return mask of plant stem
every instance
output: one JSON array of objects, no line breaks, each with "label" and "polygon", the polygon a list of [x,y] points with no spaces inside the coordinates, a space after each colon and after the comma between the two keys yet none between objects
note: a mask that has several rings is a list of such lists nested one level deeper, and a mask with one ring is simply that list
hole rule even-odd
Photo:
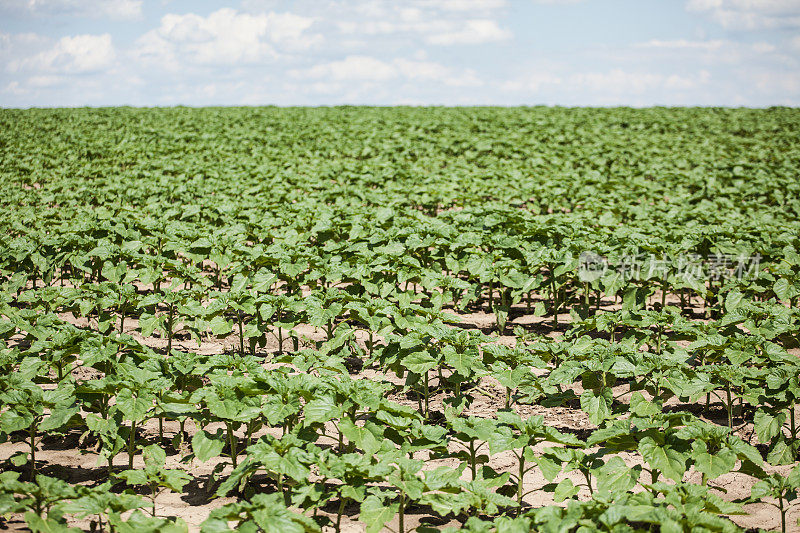
[{"label": "plant stem", "polygon": [[230,448],[230,453],[233,467],[236,468],[237,464],[238,455],[237,450],[236,439],[234,434],[232,425],[230,422],[226,422],[228,436]]},{"label": "plant stem", "polygon": [[662,337],[662,327],[660,324],[657,329],[658,334],[657,335],[656,349],[656,353],[660,355],[662,351],[661,347]]},{"label": "plant stem", "polygon": [[429,371],[426,370],[424,378],[425,394],[425,406],[424,417],[428,419],[429,413]]},{"label": "plant stem", "polygon": [[282,494],[284,501],[284,502],[287,507],[289,506],[289,502],[287,497],[287,493],[284,490],[284,478],[283,474],[279,474],[277,482],[278,486],[278,491]]},{"label": "plant stem", "polygon": [[245,354],[244,349],[243,321],[242,313],[240,309],[238,312],[238,324],[239,328],[240,346],[240,353],[243,358]]},{"label": "plant stem", "polygon": [[399,520],[398,533],[404,533],[405,529],[404,528],[404,523],[405,501],[405,493],[401,491],[400,496],[399,516]]},{"label": "plant stem", "polygon": [[344,510],[345,504],[345,498],[340,496],[340,502],[339,507],[337,513],[337,518],[335,527],[336,533],[340,533],[340,528],[341,518]]},{"label": "plant stem", "polygon": [[167,352],[168,356],[171,352],[173,332],[173,318],[174,308],[173,304],[169,304],[169,309],[167,325],[167,333],[168,337]]},{"label": "plant stem", "polygon": [[518,459],[519,463],[518,476],[518,492],[517,496],[518,504],[521,509],[523,498],[523,479],[525,470],[524,469],[525,465],[524,452],[525,448],[523,448],[520,453]]},{"label": "plant stem", "polygon": [[128,446],[129,469],[133,469],[133,459],[135,448],[135,432],[136,422],[132,420],[131,422],[129,439]]},{"label": "plant stem", "polygon": [[728,425],[731,430],[733,426],[732,419],[732,414],[733,408],[732,403],[731,388],[730,383],[726,383],[726,396],[727,400],[726,404],[728,421]]},{"label": "plant stem", "polygon": [[472,439],[469,443],[469,449],[471,462],[470,462],[472,481],[474,481],[476,477],[476,451],[474,447],[474,442]]},{"label": "plant stem", "polygon": [[[651,475],[651,484],[655,484],[657,481],[660,474],[659,470],[655,468],[650,471]],[[657,493],[655,489],[653,489],[653,494]]]},{"label": "plant stem", "polygon": [[558,326],[558,306],[557,289],[555,276],[552,268],[551,270],[551,285],[553,304],[553,330],[556,330]]},{"label": "plant stem", "polygon": [[36,471],[35,447],[36,425],[35,421],[29,426],[30,452],[30,460],[31,466],[30,481],[33,481]]}]

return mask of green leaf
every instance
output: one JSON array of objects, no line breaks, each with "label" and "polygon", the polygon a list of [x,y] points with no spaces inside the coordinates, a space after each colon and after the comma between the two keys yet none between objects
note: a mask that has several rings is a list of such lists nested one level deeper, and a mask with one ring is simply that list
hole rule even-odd
[{"label": "green leaf", "polygon": [[562,469],[562,463],[550,457],[541,456],[536,459],[537,465],[541,471],[545,479],[552,482]]},{"label": "green leaf", "polygon": [[755,429],[759,442],[766,444],[770,442],[772,438],[780,434],[782,428],[786,420],[787,416],[785,412],[780,412],[774,416],[760,408],[754,415],[754,421]]},{"label": "green leaf", "polygon": [[144,470],[130,469],[121,472],[115,475],[118,477],[125,480],[129,485],[144,485],[148,484],[148,476]]},{"label": "green leaf", "polygon": [[192,438],[192,449],[195,455],[200,461],[205,462],[212,458],[219,456],[225,445],[225,441],[222,434],[222,430],[218,430],[216,434],[212,436],[204,430],[199,430]]},{"label": "green leaf", "polygon": [[714,479],[733,470],[735,466],[737,458],[735,453],[730,448],[724,448],[713,454],[703,451],[693,455],[696,469],[700,472],[706,475],[708,479]]},{"label": "green leaf", "polygon": [[581,394],[580,399],[581,409],[589,415],[589,419],[594,425],[599,425],[605,420],[609,418],[611,413],[611,407],[613,400],[613,392],[611,388],[604,388],[597,390],[586,390]]},{"label": "green leaf", "polygon": [[214,336],[222,336],[227,335],[231,333],[233,329],[233,323],[228,321],[223,317],[223,316],[219,315],[214,317],[208,322],[208,326]]},{"label": "green leaf", "polygon": [[171,469],[162,471],[159,485],[177,493],[181,493],[184,486],[193,479],[187,472],[177,469]]},{"label": "green leaf", "polygon": [[151,444],[143,449],[143,459],[146,466],[157,470],[163,467],[166,461],[166,453],[161,447],[156,444]]},{"label": "green leaf", "polygon": [[150,516],[143,513],[137,509],[124,522],[119,515],[113,516],[109,516],[109,521],[118,533],[188,533],[188,528],[185,522],[181,519],[168,519]]},{"label": "green leaf", "polygon": [[0,414],[0,431],[7,434],[27,429],[31,424],[34,418],[28,413],[20,414],[10,410]]},{"label": "green leaf", "polygon": [[773,290],[777,296],[780,300],[787,301],[797,295],[797,290],[794,285],[791,284],[787,278],[780,277],[773,285]]},{"label": "green leaf", "polygon": [[580,489],[576,486],[570,478],[566,478],[557,484],[554,491],[554,502],[559,503],[566,499],[571,498],[577,495]]},{"label": "green leaf", "polygon": [[65,427],[70,420],[79,412],[79,407],[76,406],[72,407],[68,407],[54,408],[51,412],[49,417],[45,418],[39,426],[39,429],[44,432],[59,430]]},{"label": "green leaf", "polygon": [[253,508],[250,512],[254,522],[266,533],[304,533],[310,531],[317,531],[318,529],[310,518],[292,512],[284,506],[280,494],[257,494],[252,498]]},{"label": "green leaf", "polygon": [[361,503],[359,520],[367,525],[366,530],[367,533],[377,533],[383,529],[384,525],[392,520],[399,510],[399,503],[391,504],[387,506],[382,503],[380,499],[373,495],[370,495]]},{"label": "green leaf", "polygon": [[116,406],[125,416],[127,420],[135,421],[137,422],[142,421],[153,406],[151,398],[143,398],[136,395],[129,389],[122,389],[117,395],[117,401]]},{"label": "green leaf", "polygon": [[81,533],[83,530],[76,528],[67,526],[66,524],[60,523],[54,519],[49,517],[44,518],[31,511],[27,511],[24,516],[26,522],[33,533]]},{"label": "green leaf", "polygon": [[626,492],[633,488],[638,480],[639,476],[639,471],[627,466],[622,458],[618,456],[613,456],[601,467],[595,471],[597,478],[599,491],[605,490],[611,492]]},{"label": "green leaf", "polygon": [[647,417],[654,416],[661,413],[662,411],[661,407],[655,402],[645,399],[641,392],[636,391],[631,397],[630,404],[630,409],[633,414],[640,417]]},{"label": "green leaf", "polygon": [[669,445],[664,445],[656,442],[653,438],[648,436],[643,438],[640,442],[639,446],[639,450],[646,462],[647,461],[651,468],[657,469],[665,476],[677,482],[680,482],[686,470],[686,455],[675,449]]},{"label": "green leaf", "polygon": [[429,371],[437,366],[438,361],[426,353],[421,351],[416,351],[403,358],[402,365],[411,372],[422,375]]},{"label": "green leaf", "polygon": [[341,411],[341,407],[336,401],[333,395],[325,394],[313,399],[306,404],[303,411],[305,416],[305,421],[310,424],[317,423],[323,423],[337,417]]},{"label": "green leaf", "polygon": [[773,465],[787,465],[795,462],[796,451],[795,447],[787,444],[784,438],[780,438],[775,441],[767,455],[767,461]]},{"label": "green leaf", "polygon": [[28,461],[29,454],[27,452],[19,451],[13,454],[10,458],[11,463],[15,466],[19,467],[25,465]]},{"label": "green leaf", "polygon": [[800,464],[797,464],[792,470],[789,474],[786,479],[790,486],[795,488],[800,489]]},{"label": "green leaf", "polygon": [[744,297],[744,295],[739,290],[736,290],[729,292],[725,299],[725,310],[729,313],[737,309],[740,305]]}]

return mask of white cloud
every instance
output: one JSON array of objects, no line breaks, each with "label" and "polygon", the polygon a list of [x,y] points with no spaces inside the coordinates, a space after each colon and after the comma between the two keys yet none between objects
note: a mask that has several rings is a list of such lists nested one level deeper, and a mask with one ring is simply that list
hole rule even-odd
[{"label": "white cloud", "polygon": [[702,70],[690,75],[664,73],[647,70],[632,70],[617,68],[606,70],[583,72],[576,72],[561,65],[561,72],[557,72],[559,65],[551,64],[516,79],[508,80],[498,84],[498,89],[512,96],[517,101],[520,97],[532,103],[551,103],[617,105],[623,104],[636,105],[681,101],[712,81],[712,76],[708,71]]},{"label": "white cloud", "polygon": [[337,81],[348,80],[365,81],[384,81],[396,77],[398,73],[396,68],[390,64],[370,56],[349,56],[342,60],[316,65],[304,71],[293,71],[292,76],[300,78],[325,78]]},{"label": "white cloud", "polygon": [[23,70],[30,70],[44,72],[57,72],[67,74],[79,74],[95,72],[106,69],[112,65],[116,55],[111,39],[111,35],[106,33],[102,35],[80,35],[63,37],[52,47],[32,56],[12,61],[8,65],[8,70],[12,72]]},{"label": "white cloud", "polygon": [[[800,95],[800,73],[794,72],[785,72],[768,71],[764,72],[758,72],[753,74],[753,78],[756,86],[760,91],[768,93],[775,92]],[[796,103],[799,100],[795,99]]]},{"label": "white cloud", "polygon": [[761,53],[769,53],[774,52],[778,49],[772,44],[764,42],[756,42],[751,47],[754,52]]},{"label": "white cloud", "polygon": [[726,45],[726,41],[721,40],[699,41],[691,41],[683,39],[677,40],[670,40],[668,41],[655,39],[642,43],[638,43],[636,46],[644,48],[648,48],[672,50],[696,50],[711,51],[718,50]]},{"label": "white cloud", "polygon": [[470,13],[492,11],[506,7],[507,3],[505,0],[423,0],[418,3],[422,5],[452,11],[462,11]]},{"label": "white cloud", "polygon": [[345,82],[349,81],[364,82],[385,82],[390,80],[401,79],[412,81],[435,81],[451,86],[476,86],[482,83],[473,70],[467,69],[461,70],[453,69],[439,63],[429,61],[398,58],[386,61],[371,56],[357,55],[351,55],[342,60],[319,64],[307,69],[296,69],[289,72],[294,79],[303,80],[311,80],[328,90],[332,87],[331,82]]},{"label": "white cloud", "polygon": [[314,23],[313,19],[290,13],[278,13],[272,12],[253,15],[224,8],[204,17],[192,13],[183,15],[171,14],[163,16],[159,27],[144,34],[137,42],[136,58],[165,66],[178,67],[185,63],[205,65],[223,65],[255,63],[278,56],[279,51],[308,48],[320,42],[322,36],[306,34],[306,30]]},{"label": "white cloud", "polygon": [[33,88],[43,88],[55,86],[63,82],[64,80],[63,76],[53,75],[36,75],[32,76],[26,80],[26,85]]},{"label": "white cloud", "polygon": [[468,44],[478,44],[506,40],[511,38],[511,32],[500,27],[496,21],[487,19],[477,19],[475,20],[467,20],[462,27],[455,31],[452,31],[429,35],[426,40],[432,44],[445,45]]},{"label": "white cloud", "polygon": [[563,80],[561,76],[545,71],[540,71],[527,74],[519,78],[501,82],[499,86],[502,91],[513,92],[536,92],[547,86],[556,86],[561,84]]},{"label": "white cloud", "polygon": [[768,54],[776,51],[778,49],[773,44],[762,41],[750,44],[720,39],[715,39],[707,41],[691,41],[684,39],[679,39],[671,41],[664,41],[657,39],[653,39],[644,43],[636,43],[635,47],[677,52],[721,52],[725,54],[735,54],[739,55],[748,52],[754,52],[758,54]]},{"label": "white cloud", "polygon": [[752,30],[781,28],[800,27],[800,1],[796,0],[687,0],[686,9],[693,12],[707,12],[715,22],[728,29]]},{"label": "white cloud", "polygon": [[[627,50],[620,50],[609,54],[618,65],[635,65],[639,68],[645,69],[652,65],[660,65],[662,72],[684,73],[705,70],[712,73],[717,80],[726,79],[731,86],[742,87],[755,87],[747,72],[764,71],[780,72],[785,71],[797,71],[800,66],[797,56],[792,54],[790,43],[786,42],[781,46],[768,42],[760,41],[752,43],[729,40],[691,41],[682,40],[667,41],[652,40],[645,43],[639,43]],[[712,92],[706,95],[710,98],[717,94]]]},{"label": "white cloud", "polygon": [[35,33],[24,33],[10,34],[0,32],[0,58],[18,58],[27,54],[28,55],[47,46],[51,41],[44,37]]},{"label": "white cloud", "polygon": [[16,96],[26,95],[28,92],[20,87],[19,81],[11,81],[3,88],[3,92]]},{"label": "white cloud", "polygon": [[776,13],[789,12],[798,10],[798,4],[797,0],[688,0],[688,4],[690,8],[700,10],[704,9],[721,8],[753,11],[767,13]]},{"label": "white cloud", "polygon": [[302,49],[307,48],[319,43],[321,39],[321,35],[309,35],[304,32],[314,24],[314,18],[301,16],[291,13],[269,13],[267,16],[269,20],[268,30],[270,39],[273,43]]},{"label": "white cloud", "polygon": [[127,19],[136,19],[141,17],[143,0],[4,0],[4,9],[27,12],[39,16],[55,16],[59,17],[66,16],[98,18]]},{"label": "white cloud", "polygon": [[393,64],[402,76],[411,80],[423,80],[438,81],[448,86],[459,87],[479,86],[483,83],[477,75],[475,71],[471,69],[454,69],[436,62],[428,61],[410,60],[398,58],[393,60]]},{"label": "white cloud", "polygon": [[614,69],[607,72],[581,73],[570,76],[568,83],[574,85],[582,85],[600,93],[609,93],[623,97],[627,95],[640,95],[649,90],[661,87],[672,89],[686,89],[696,86],[695,81],[676,75],[666,76],[662,74],[647,72],[631,72],[620,69]]},{"label": "white cloud", "polygon": [[408,34],[413,38],[420,38],[428,44],[445,45],[479,44],[504,40],[512,37],[511,31],[501,26],[495,15],[506,7],[506,2],[499,0],[420,0],[405,2],[389,2],[378,0],[371,0],[346,4],[347,8],[332,12],[330,18],[341,33],[349,35],[357,34],[374,36],[396,34]]}]

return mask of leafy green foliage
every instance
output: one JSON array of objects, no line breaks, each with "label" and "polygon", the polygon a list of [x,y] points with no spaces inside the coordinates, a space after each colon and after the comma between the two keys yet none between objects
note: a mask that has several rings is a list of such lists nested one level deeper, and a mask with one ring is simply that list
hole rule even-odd
[{"label": "leafy green foliage", "polygon": [[[427,513],[476,531],[735,531],[729,517],[744,511],[708,486],[734,472],[754,488],[745,503],[774,503],[784,519],[797,492],[800,309],[798,114],[796,109],[341,109],[105,109],[0,111],[0,336],[0,445],[14,448],[2,465],[0,513],[19,515],[33,531],[67,531],[73,518],[118,531],[186,531],[185,522],[154,515],[158,490],[183,491],[192,479],[183,469],[165,467],[167,455],[204,471],[205,496],[233,498],[211,512],[203,531],[315,531],[357,516],[370,529],[408,530],[408,514]],[[78,439],[78,447],[105,466],[95,489],[45,476],[39,449],[59,439]],[[531,509],[529,496],[535,492],[554,504]],[[150,493],[149,513],[133,489]],[[602,268],[582,268],[588,253]]]}]

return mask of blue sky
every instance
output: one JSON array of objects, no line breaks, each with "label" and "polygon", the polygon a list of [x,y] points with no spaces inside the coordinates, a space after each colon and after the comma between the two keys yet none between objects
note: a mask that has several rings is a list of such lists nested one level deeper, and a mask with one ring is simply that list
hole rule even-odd
[{"label": "blue sky", "polygon": [[234,2],[143,0],[0,0],[0,103],[1,107],[108,105],[328,105],[332,104],[555,105],[715,105],[738,106],[800,105],[800,0],[300,0],[296,1],[248,0]]}]

